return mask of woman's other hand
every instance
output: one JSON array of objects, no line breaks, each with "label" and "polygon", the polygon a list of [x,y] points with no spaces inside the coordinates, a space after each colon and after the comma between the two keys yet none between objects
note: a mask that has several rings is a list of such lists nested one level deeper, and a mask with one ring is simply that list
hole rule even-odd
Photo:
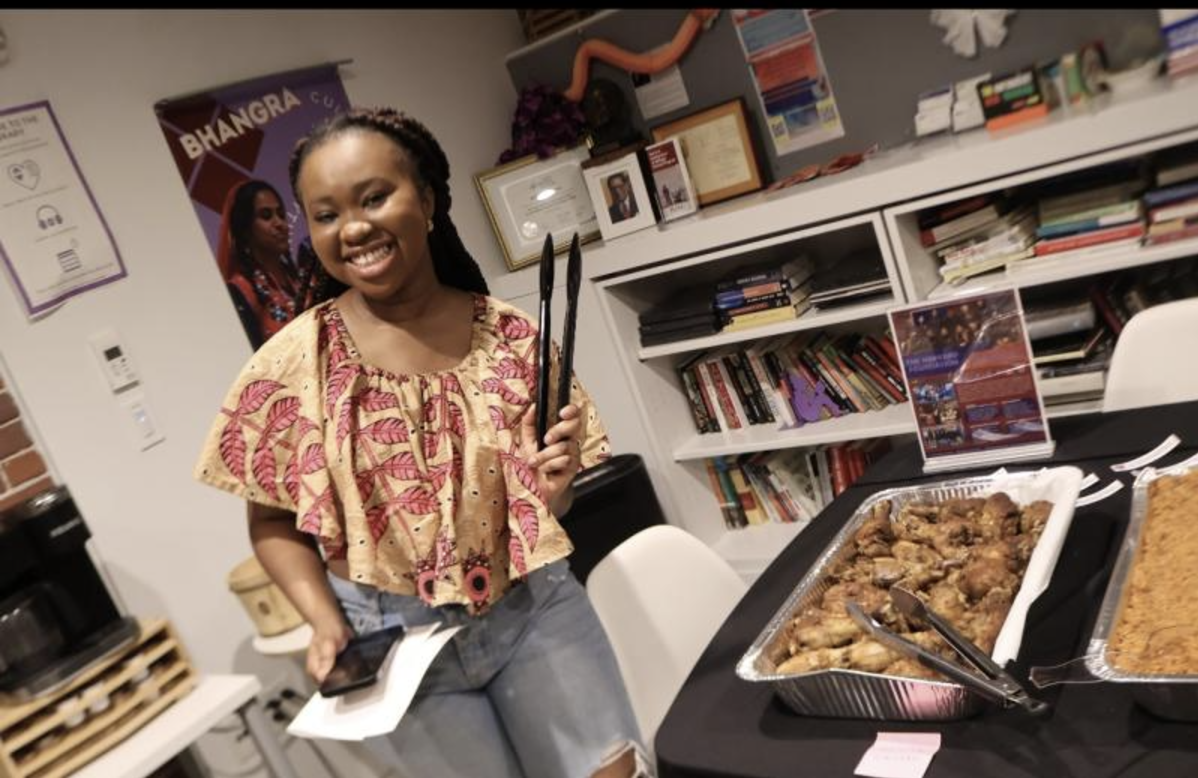
[{"label": "woman's other hand", "polygon": [[346,645],[353,635],[352,631],[344,621],[335,621],[328,624],[313,626],[313,636],[308,648],[306,663],[307,671],[319,686],[333,668],[337,655]]}]

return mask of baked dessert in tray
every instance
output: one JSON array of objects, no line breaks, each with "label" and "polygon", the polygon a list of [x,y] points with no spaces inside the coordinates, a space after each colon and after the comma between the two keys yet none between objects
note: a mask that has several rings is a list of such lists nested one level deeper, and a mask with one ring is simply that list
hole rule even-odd
[{"label": "baked dessert in tray", "polygon": [[1107,646],[1107,659],[1112,667],[1129,673],[1173,675],[1198,675],[1198,601],[1191,595],[1198,587],[1198,536],[1194,529],[1198,516],[1198,469],[1182,474],[1161,476],[1147,485],[1147,507],[1143,525],[1122,596],[1122,604],[1113,624]]}]

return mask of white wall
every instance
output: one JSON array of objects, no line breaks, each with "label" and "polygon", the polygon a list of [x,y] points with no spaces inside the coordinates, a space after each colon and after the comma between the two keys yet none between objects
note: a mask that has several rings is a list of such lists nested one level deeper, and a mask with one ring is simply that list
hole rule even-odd
[{"label": "white wall", "polygon": [[[12,58],[0,70],[0,108],[48,98],[110,228],[129,272],[128,278],[75,298],[38,322],[28,322],[12,285],[0,281],[0,349],[29,422],[62,482],[69,487],[94,534],[97,549],[129,610],[138,616],[164,615],[175,624],[198,667],[207,672],[244,671],[252,652],[244,650],[254,628],[224,581],[229,569],[250,554],[242,502],[190,478],[202,439],[231,380],[251,353],[152,109],[156,100],[297,67],[352,57],[341,73],[351,103],[397,105],[423,120],[437,135],[452,162],[455,222],[489,278],[504,273],[504,263],[473,185],[472,174],[490,167],[509,142],[515,95],[502,60],[524,42],[515,11],[212,11],[71,11],[0,11]],[[87,348],[86,336],[105,326],[122,332],[166,442],[139,452]]]}]

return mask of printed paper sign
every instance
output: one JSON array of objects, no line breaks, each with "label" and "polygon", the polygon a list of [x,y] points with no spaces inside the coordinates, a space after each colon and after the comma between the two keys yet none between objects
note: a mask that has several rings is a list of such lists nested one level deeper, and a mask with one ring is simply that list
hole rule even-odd
[{"label": "printed paper sign", "polygon": [[65,139],[48,101],[44,101],[0,111],[0,246],[0,250],[28,316],[36,316],[78,294],[124,277],[127,273],[107,225]]},{"label": "printed paper sign", "polygon": [[918,428],[920,444],[926,461],[982,452],[1008,453],[1015,449],[1050,442],[1017,290],[1005,290],[932,304],[925,304],[892,311],[889,315]]}]

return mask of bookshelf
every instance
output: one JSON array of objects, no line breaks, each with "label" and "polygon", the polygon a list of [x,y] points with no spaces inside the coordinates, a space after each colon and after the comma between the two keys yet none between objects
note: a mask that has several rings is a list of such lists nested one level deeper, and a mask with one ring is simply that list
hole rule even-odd
[{"label": "bookshelf", "polygon": [[[935,257],[919,244],[916,215],[921,209],[1031,182],[1047,182],[1070,173],[1145,154],[1198,139],[1198,79],[1159,83],[1139,94],[1101,98],[1084,110],[1057,110],[1037,124],[995,134],[983,130],[934,138],[881,154],[844,173],[773,192],[758,193],[702,210],[694,216],[585,248],[584,274],[591,282],[627,388],[624,412],[638,416],[651,449],[643,452],[668,519],[706,541],[749,579],[762,570],[799,530],[791,525],[762,525],[726,530],[702,463],[709,457],[910,434],[915,428],[907,403],[788,430],[759,427],[698,435],[675,367],[700,351],[795,332],[824,329],[836,335],[883,326],[887,309],[896,305],[1003,287],[1029,287],[1198,255],[1198,240],[1027,261],[1014,271],[977,277],[957,286],[941,285]],[[714,280],[737,268],[806,253],[822,262],[863,252],[883,268],[890,286],[888,294],[761,328],[713,335],[644,348],[638,343],[637,316],[683,286]],[[1050,417],[1098,410],[1098,402],[1088,401],[1049,409]],[[535,288],[533,272],[504,282],[501,292]]]}]

